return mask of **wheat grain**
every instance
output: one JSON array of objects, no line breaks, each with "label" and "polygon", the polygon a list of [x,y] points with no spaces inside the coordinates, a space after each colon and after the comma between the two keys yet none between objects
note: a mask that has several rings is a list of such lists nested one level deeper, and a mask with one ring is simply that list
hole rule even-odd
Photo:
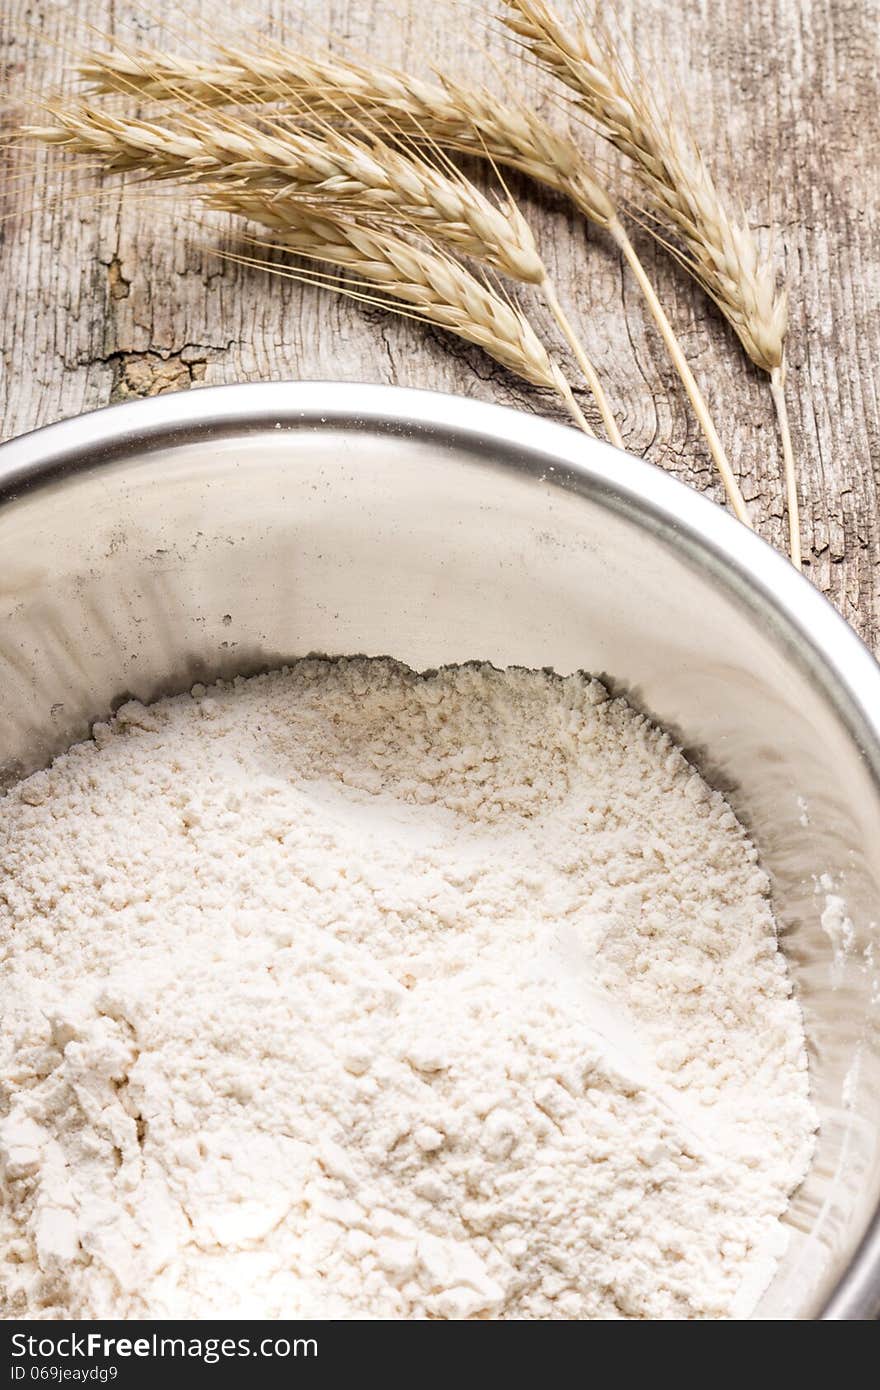
[{"label": "wheat grain", "polygon": [[784,392],[787,294],[779,285],[772,259],[763,253],[744,218],[733,215],[720,195],[692,132],[679,125],[668,106],[654,94],[663,86],[658,74],[653,82],[642,72],[630,75],[608,33],[598,22],[581,17],[567,26],[547,0],[505,0],[504,22],[546,69],[563,82],[603,135],[630,160],[635,174],[648,199],[650,213],[683,244],[683,262],[715,302],[737,334],[750,359],[770,376],[772,394],[782,433],[792,562],[801,567],[798,498]]}]

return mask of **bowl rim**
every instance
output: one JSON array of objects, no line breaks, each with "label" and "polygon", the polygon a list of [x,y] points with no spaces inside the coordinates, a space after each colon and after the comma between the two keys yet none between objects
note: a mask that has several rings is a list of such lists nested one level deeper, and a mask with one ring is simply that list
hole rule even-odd
[{"label": "bowl rim", "polygon": [[[476,454],[494,448],[494,456],[480,462],[523,471],[543,483],[587,496],[637,521],[718,581],[773,629],[773,633],[817,679],[856,746],[880,795],[880,667],[862,640],[826,598],[778,552],[714,502],[655,466],[556,421],[505,406],[439,392],[385,385],[320,380],[207,386],[109,405],[41,427],[0,444],[0,507],[49,483],[148,452],[196,442],[208,435],[226,436],[286,429],[339,430],[414,437]],[[851,1261],[818,1316],[821,1320],[869,1320],[880,1317],[880,1210],[878,1206]]]}]

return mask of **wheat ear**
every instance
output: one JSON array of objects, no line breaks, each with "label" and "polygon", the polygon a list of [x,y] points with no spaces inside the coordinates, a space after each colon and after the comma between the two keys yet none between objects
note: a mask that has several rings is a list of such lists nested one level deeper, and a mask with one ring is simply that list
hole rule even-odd
[{"label": "wheat ear", "polygon": [[734,329],[751,361],[768,374],[782,440],[792,563],[800,569],[802,561],[797,486],[785,396],[785,339],[787,324],[787,293],[779,287],[772,259],[763,253],[744,217],[732,214],[719,194],[700,149],[689,129],[680,127],[669,108],[653,95],[659,84],[639,73],[635,79],[627,70],[610,36],[599,23],[582,18],[567,26],[547,0],[505,0],[504,21],[546,69],[564,83],[601,133],[631,161],[636,178],[647,196],[651,213],[683,246],[682,261],[709,294]]},{"label": "wheat ear", "polygon": [[118,171],[138,170],[155,179],[185,178],[193,182],[231,180],[251,191],[273,194],[279,203],[309,200],[315,213],[404,226],[421,231],[459,254],[473,257],[491,268],[539,288],[566,339],[593,394],[612,442],[623,448],[621,435],[600,379],[563,310],[525,219],[511,201],[494,203],[456,169],[433,164],[413,150],[394,147],[375,135],[360,139],[325,122],[319,130],[295,128],[277,121],[268,130],[219,111],[204,116],[187,110],[177,112],[173,124],[125,118],[84,103],[52,109],[57,126],[30,128],[27,135],[61,144],[74,151],[101,156],[107,169]]},{"label": "wheat ear", "polygon": [[369,68],[333,53],[315,56],[275,46],[255,53],[224,46],[216,62],[199,62],[147,49],[92,54],[80,64],[80,74],[100,92],[128,92],[159,100],[175,97],[215,105],[225,103],[285,103],[325,120],[349,116],[418,138],[426,138],[460,153],[479,156],[517,170],[568,197],[589,220],[609,232],[633,272],[704,433],[736,514],[750,525],[747,510],[729,466],[707,404],[667,316],[608,193],[576,143],[553,128],[526,104],[502,99],[484,87],[467,87],[436,71],[431,82],[380,64]]},{"label": "wheat ear", "polygon": [[[483,282],[456,259],[434,247],[415,244],[398,235],[349,219],[322,218],[307,207],[278,197],[275,189],[250,188],[240,179],[214,181],[203,171],[199,176],[199,194],[207,206],[255,220],[273,231],[284,248],[307,259],[324,261],[377,288],[378,294],[362,292],[323,276],[319,283],[440,327],[477,346],[521,379],[559,395],[576,424],[588,435],[594,434],[560,368],[552,359],[526,316],[515,304]],[[58,129],[33,129],[34,136],[58,143]],[[141,168],[140,163],[129,164],[117,149],[115,168]],[[175,159],[186,153],[178,150]]]},{"label": "wheat ear", "polygon": [[[587,434],[593,434],[562,372],[552,359],[523,312],[480,280],[458,261],[439,250],[418,245],[354,219],[335,220],[281,205],[270,196],[231,187],[206,190],[208,205],[258,221],[275,232],[281,246],[303,258],[331,264],[375,286],[383,294],[410,307],[410,316],[431,322],[482,348],[504,367],[534,385],[557,392],[576,422]],[[324,278],[323,283],[385,307],[396,308],[386,300],[348,289],[346,281],[329,282]]]},{"label": "wheat ear", "polygon": [[484,87],[465,86],[438,71],[431,82],[382,64],[367,67],[336,54],[315,55],[275,46],[254,53],[231,47],[220,47],[218,62],[195,61],[147,48],[130,52],[122,50],[87,55],[77,70],[97,93],[125,93],[158,100],[183,99],[206,105],[283,103],[303,115],[332,121],[347,117],[417,139],[425,138],[445,147],[513,168],[567,195],[597,224],[605,226],[616,216],[613,202],[575,144],[525,104],[502,99]]}]

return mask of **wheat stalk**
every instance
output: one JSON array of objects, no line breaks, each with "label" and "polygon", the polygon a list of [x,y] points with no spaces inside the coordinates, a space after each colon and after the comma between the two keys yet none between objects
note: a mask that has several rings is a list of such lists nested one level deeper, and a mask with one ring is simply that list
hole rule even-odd
[{"label": "wheat stalk", "polygon": [[195,183],[230,181],[250,191],[273,195],[278,204],[309,201],[315,213],[412,227],[453,249],[513,278],[538,287],[568,343],[593,394],[612,443],[623,448],[622,438],[600,379],[563,310],[526,221],[512,201],[493,203],[456,169],[433,164],[413,150],[394,147],[375,135],[360,139],[325,122],[318,131],[293,128],[276,121],[269,130],[217,111],[205,116],[186,110],[177,113],[173,124],[126,118],[84,103],[50,108],[58,123],[53,127],[32,127],[25,133],[42,141],[61,144],[72,151],[100,156],[106,169],[118,172],[138,170],[155,179],[184,178]]},{"label": "wheat stalk", "polygon": [[382,65],[367,67],[335,54],[316,56],[275,46],[256,53],[223,46],[217,62],[198,62],[149,49],[92,54],[80,64],[80,74],[100,92],[126,92],[156,99],[178,98],[206,104],[283,102],[313,118],[333,120],[348,117],[432,141],[460,153],[480,156],[517,170],[568,197],[584,215],[611,235],[633,272],[700,423],[736,515],[748,525],[752,524],[705,400],[667,316],[608,193],[576,143],[553,128],[526,104],[503,100],[484,87],[466,87],[438,71],[430,82]]},{"label": "wheat stalk", "polygon": [[601,25],[582,18],[567,26],[547,0],[505,0],[504,22],[546,69],[563,82],[603,135],[631,161],[634,172],[648,199],[651,213],[684,245],[683,262],[715,302],[737,334],[751,361],[768,374],[782,438],[792,562],[800,569],[802,563],[797,485],[785,397],[785,339],[787,324],[787,293],[778,284],[772,258],[763,254],[749,225],[729,210],[716,187],[693,133],[679,126],[667,105],[653,95],[662,84],[639,72],[634,78],[627,70],[611,38]]}]

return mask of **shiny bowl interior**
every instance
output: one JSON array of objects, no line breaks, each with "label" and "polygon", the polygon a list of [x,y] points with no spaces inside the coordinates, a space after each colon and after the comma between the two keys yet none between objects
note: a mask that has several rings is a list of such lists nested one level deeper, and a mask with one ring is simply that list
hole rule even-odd
[{"label": "shiny bowl interior", "polygon": [[[151,698],[208,678],[269,667],[311,651],[394,655],[419,670],[471,659],[598,674],[672,731],[711,783],[724,789],[751,829],[773,880],[777,917],[806,1020],[814,1091],[823,1123],[815,1163],[791,1207],[789,1249],[757,1315],[772,1318],[869,1318],[880,1313],[880,986],[876,920],[880,914],[880,667],[826,601],[786,561],[714,506],[660,472],[562,426],[472,401],[384,387],[323,384],[219,387],[115,407],[44,429],[0,447],[0,782],[43,765],[125,697]],[[832,942],[821,921],[828,891],[845,901],[849,927]]]}]

